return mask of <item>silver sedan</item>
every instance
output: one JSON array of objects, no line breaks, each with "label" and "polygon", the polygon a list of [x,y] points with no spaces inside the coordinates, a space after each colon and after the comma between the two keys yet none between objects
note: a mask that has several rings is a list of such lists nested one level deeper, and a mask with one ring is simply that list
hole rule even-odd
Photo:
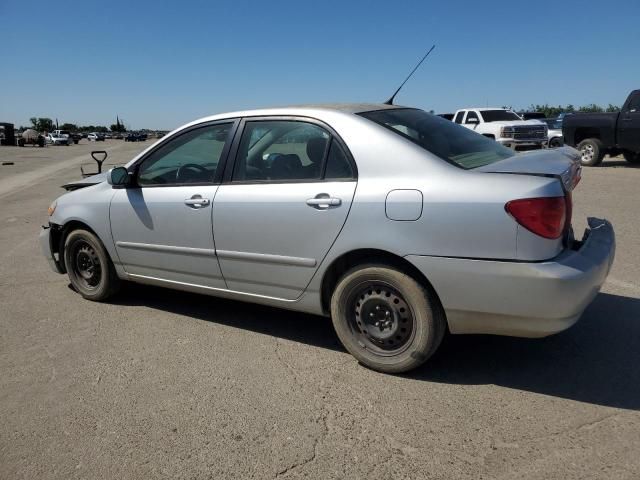
[{"label": "silver sedan", "polygon": [[476,133],[418,109],[372,104],[322,105],[235,112],[208,117],[183,126],[152,145],[124,166],[85,180],[50,205],[50,223],[41,233],[41,246],[54,271],[67,274],[75,290],[88,300],[104,301],[118,290],[122,279],[329,316],[343,345],[364,365],[385,372],[404,372],[422,364],[436,351],[446,331],[456,334],[478,333],[541,338],[574,325],[604,282],[614,258],[615,244],[612,226],[605,220],[591,218],[583,239],[575,240],[571,227],[572,191],[581,178],[578,152],[568,147],[518,154]]}]

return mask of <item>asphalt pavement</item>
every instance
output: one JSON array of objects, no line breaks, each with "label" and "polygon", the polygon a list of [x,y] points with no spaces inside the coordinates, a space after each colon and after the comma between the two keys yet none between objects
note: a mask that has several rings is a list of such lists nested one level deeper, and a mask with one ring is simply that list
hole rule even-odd
[{"label": "asphalt pavement", "polygon": [[90,149],[107,149],[110,163],[123,163],[152,142],[131,143],[115,140],[89,145],[85,141],[69,147],[0,147],[0,160],[15,162],[0,168],[0,479],[270,478],[485,479],[606,479],[640,477],[640,238],[640,169],[610,158],[599,168],[586,169],[574,195],[576,231],[584,227],[586,215],[610,218],[617,232],[617,256],[607,284],[576,326],[556,336],[535,340],[485,336],[448,336],[437,354],[424,367],[404,376],[378,374],[359,365],[339,344],[329,319],[158,288],[131,285],[106,305],[85,301],[69,287],[68,279],[49,270],[36,240],[50,202],[63,192],[59,185],[79,177],[79,164],[89,162]]}]

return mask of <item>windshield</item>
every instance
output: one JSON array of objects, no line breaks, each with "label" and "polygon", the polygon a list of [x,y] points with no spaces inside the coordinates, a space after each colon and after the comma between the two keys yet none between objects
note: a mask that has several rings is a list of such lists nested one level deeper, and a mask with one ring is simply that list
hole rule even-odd
[{"label": "windshield", "polygon": [[518,115],[511,111],[505,110],[484,110],[480,112],[485,122],[506,121],[518,121],[522,119]]},{"label": "windshield", "polygon": [[415,109],[395,109],[362,113],[361,116],[390,129],[417,144],[431,153],[459,167],[466,169],[471,169],[497,162],[515,155],[514,151],[503,146],[498,143],[471,130],[437,116]]}]

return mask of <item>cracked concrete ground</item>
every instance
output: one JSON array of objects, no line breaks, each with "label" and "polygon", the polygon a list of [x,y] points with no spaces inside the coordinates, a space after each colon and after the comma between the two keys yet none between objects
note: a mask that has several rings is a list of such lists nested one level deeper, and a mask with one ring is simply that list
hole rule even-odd
[{"label": "cracked concrete ground", "polygon": [[[65,148],[21,149],[0,147],[0,158],[17,162],[0,170],[0,479],[165,478],[370,478],[403,479],[432,478],[634,479],[640,477],[640,223],[640,170],[615,159],[606,161],[602,168],[587,169],[575,194],[577,231],[587,214],[606,217],[613,221],[618,237],[617,258],[607,285],[575,327],[557,336],[539,340],[476,336],[449,336],[429,364],[406,376],[388,376],[362,368],[341,348],[328,319],[149,287],[131,286],[107,305],[84,301],[68,287],[68,279],[50,272],[36,245],[39,225],[46,221],[46,207],[61,191],[57,186],[78,176],[78,167],[93,146],[80,145]],[[145,145],[113,141],[105,143],[114,163],[125,161]]]}]

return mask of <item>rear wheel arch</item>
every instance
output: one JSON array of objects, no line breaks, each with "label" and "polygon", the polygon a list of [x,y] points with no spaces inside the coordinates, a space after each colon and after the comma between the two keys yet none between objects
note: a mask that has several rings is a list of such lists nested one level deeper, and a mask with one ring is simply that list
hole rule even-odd
[{"label": "rear wheel arch", "polygon": [[438,307],[444,312],[437,293],[425,275],[409,261],[402,257],[384,250],[376,249],[359,249],[345,253],[334,259],[324,273],[321,286],[321,297],[322,309],[325,314],[330,313],[331,298],[338,282],[344,274],[358,265],[375,264],[387,265],[407,274],[432,293],[438,303]]},{"label": "rear wheel arch", "polygon": [[593,128],[577,128],[574,134],[574,144],[576,145],[586,139],[596,139],[601,140],[601,134],[600,130]]}]

